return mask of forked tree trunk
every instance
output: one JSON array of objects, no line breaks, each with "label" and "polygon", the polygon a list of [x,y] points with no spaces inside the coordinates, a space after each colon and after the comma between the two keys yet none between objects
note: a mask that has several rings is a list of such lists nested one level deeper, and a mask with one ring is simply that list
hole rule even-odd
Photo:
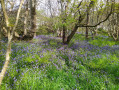
[{"label": "forked tree trunk", "polygon": [[12,30],[12,32],[10,32],[9,20],[8,19],[7,12],[6,12],[4,0],[1,0],[1,4],[4,16],[6,24],[6,27],[8,31],[7,30],[8,36],[8,44],[6,52],[6,60],[2,70],[0,74],[0,87],[2,82],[2,81],[6,71],[9,63],[10,61],[11,45],[11,43],[14,33],[14,32],[18,23],[18,21],[21,9],[22,5],[24,1],[24,0],[21,1],[17,14],[16,21],[14,26]]},{"label": "forked tree trunk", "polygon": [[[62,32],[63,31],[62,33],[63,37],[62,35],[62,40],[63,44],[66,44],[67,39],[66,34],[67,27],[66,24],[66,20],[68,8],[68,6],[70,2],[71,1],[66,1],[68,2],[62,1],[61,2],[61,12],[62,18],[63,28]],[[65,7],[63,9],[63,3],[65,2],[66,3]],[[64,19],[64,17],[65,17],[65,18]]]},{"label": "forked tree trunk", "polygon": [[78,26],[76,24],[73,30],[69,36],[67,38],[67,42],[66,40],[65,44],[69,44],[69,43],[74,35],[78,29]]},{"label": "forked tree trunk", "polygon": [[[66,41],[65,44],[69,44],[69,43],[76,32],[79,26],[77,25],[81,25],[80,24],[84,19],[87,14],[87,23],[88,25],[89,17],[89,12],[91,8],[91,6],[92,8],[95,2],[93,1],[92,0],[87,8],[87,13],[85,13],[81,18],[79,15],[79,19],[78,23],[76,23],[73,30],[69,36],[68,36]],[[86,36],[88,39],[88,26],[86,32]],[[77,8],[77,10],[80,6],[82,2],[83,1],[81,1]],[[80,12],[80,11],[79,10],[79,12]]]},{"label": "forked tree trunk", "polygon": [[8,66],[10,59],[11,45],[10,36],[9,23],[7,13],[6,13],[4,0],[1,0],[1,4],[4,16],[6,24],[6,26],[8,29],[7,34],[8,32],[8,44],[6,54],[6,60],[2,70],[0,74],[0,87],[2,82],[2,81]]}]

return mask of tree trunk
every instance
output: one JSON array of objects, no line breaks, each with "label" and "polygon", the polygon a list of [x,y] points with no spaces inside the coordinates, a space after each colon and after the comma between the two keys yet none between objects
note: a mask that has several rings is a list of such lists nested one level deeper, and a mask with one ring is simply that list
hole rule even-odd
[{"label": "tree trunk", "polygon": [[[89,22],[89,10],[87,9],[87,20],[86,20],[86,25],[88,25]],[[88,39],[88,31],[90,31],[88,30],[88,27],[86,27],[86,33],[85,33],[86,36],[85,36],[86,39]],[[88,7],[87,7],[88,8]]]},{"label": "tree trunk", "polygon": [[[1,36],[2,38],[1,32],[1,28],[0,31],[0,42],[1,40]],[[1,45],[1,41],[0,43]]]},{"label": "tree trunk", "polygon": [[2,36],[2,32],[0,27],[0,51],[1,49],[1,44],[2,44],[1,42],[2,38],[1,40]]},{"label": "tree trunk", "polygon": [[63,34],[62,38],[64,45],[66,41],[66,27],[67,26],[63,25]]},{"label": "tree trunk", "polygon": [[[1,41],[2,35],[2,16],[0,14],[0,22],[1,20],[0,25],[0,41]],[[1,42],[0,43],[1,45]]]},{"label": "tree trunk", "polygon": [[30,4],[31,12],[31,32],[33,33],[33,37],[36,36],[36,0],[30,0]]},{"label": "tree trunk", "polygon": [[11,40],[9,38],[8,43],[8,44],[6,52],[6,60],[2,70],[0,74],[0,87],[2,82],[2,81],[6,71],[9,63],[10,62],[10,58],[11,48]]},{"label": "tree trunk", "polygon": [[9,23],[7,13],[5,9],[5,5],[4,0],[1,0],[2,11],[3,11],[4,16],[6,24],[6,26],[8,29],[8,43],[6,55],[6,60],[2,70],[0,74],[0,87],[2,82],[2,81],[8,66],[10,59],[11,45],[10,36]]},{"label": "tree trunk", "polygon": [[9,19],[6,11],[5,6],[4,0],[1,0],[1,4],[4,16],[6,24],[6,28],[8,31],[7,30],[8,36],[8,44],[6,52],[6,60],[2,70],[0,74],[0,87],[2,82],[2,81],[6,71],[9,63],[10,61],[11,45],[11,43],[14,33],[14,32],[18,23],[18,21],[21,9],[22,5],[24,1],[24,0],[21,1],[17,14],[16,21],[14,26],[12,32],[10,32]]},{"label": "tree trunk", "polygon": [[69,44],[69,43],[76,32],[78,28],[78,26],[76,24],[73,30],[69,36],[67,38],[67,42],[66,40],[65,44]]},{"label": "tree trunk", "polygon": [[88,27],[86,27],[86,31],[85,36],[86,34],[85,38],[88,39]]},{"label": "tree trunk", "polygon": [[24,35],[28,34],[27,33],[27,27],[28,15],[28,1],[26,1],[26,4],[25,8],[26,10],[24,20],[25,18],[24,23]]}]

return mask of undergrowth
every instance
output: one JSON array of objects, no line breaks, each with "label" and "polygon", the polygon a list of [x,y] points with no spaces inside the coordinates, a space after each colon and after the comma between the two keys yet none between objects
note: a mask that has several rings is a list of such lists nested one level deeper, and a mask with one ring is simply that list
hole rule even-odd
[{"label": "undergrowth", "polygon": [[[60,45],[61,41],[54,39],[45,41],[45,44],[43,44],[43,40],[39,39],[41,37],[35,38],[32,43],[30,42],[16,42],[12,44],[12,49],[11,60],[7,71],[3,80],[1,90],[54,90],[119,90],[119,56],[118,51],[119,53],[119,47],[118,42],[115,42],[111,40],[107,37],[97,37],[93,40],[85,41],[84,36],[77,34],[76,34],[69,46],[65,46],[61,44]],[[5,48],[6,43],[3,43],[5,44],[1,46],[2,48],[0,51],[0,70],[1,70],[4,63],[5,57]]]}]

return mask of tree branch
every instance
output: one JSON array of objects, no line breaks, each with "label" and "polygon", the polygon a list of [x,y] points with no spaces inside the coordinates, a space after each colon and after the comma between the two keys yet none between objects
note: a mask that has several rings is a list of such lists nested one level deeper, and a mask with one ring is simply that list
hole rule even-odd
[{"label": "tree branch", "polygon": [[108,19],[111,15],[113,11],[113,3],[112,3],[110,12],[106,18],[98,23],[94,25],[81,25],[81,24],[77,26],[80,27],[96,27],[102,23],[108,20]]}]

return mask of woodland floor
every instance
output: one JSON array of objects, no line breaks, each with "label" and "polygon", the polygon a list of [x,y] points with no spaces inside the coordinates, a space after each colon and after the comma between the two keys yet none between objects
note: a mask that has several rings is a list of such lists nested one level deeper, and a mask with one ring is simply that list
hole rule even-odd
[{"label": "woodland floor", "polygon": [[[83,35],[79,34],[76,34],[69,45],[63,45],[61,42],[61,38],[49,36],[50,35],[40,35],[36,37],[31,41],[21,41],[13,42],[12,45],[12,49],[11,60],[9,66],[2,83],[2,90],[119,90],[119,42],[116,42],[112,40],[114,39],[107,37],[109,36],[98,36],[93,40],[89,39],[88,41],[85,40]],[[1,70],[4,63],[5,58],[6,46],[6,41],[1,41],[2,43],[0,53],[0,70]]]}]

